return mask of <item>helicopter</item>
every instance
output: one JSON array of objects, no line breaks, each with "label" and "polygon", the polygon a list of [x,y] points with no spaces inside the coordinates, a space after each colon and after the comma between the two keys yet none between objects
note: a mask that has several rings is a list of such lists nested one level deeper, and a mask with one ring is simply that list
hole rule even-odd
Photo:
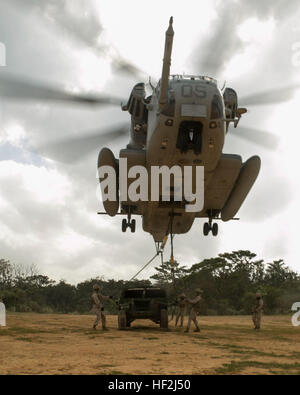
[{"label": "helicopter", "polygon": [[[127,123],[117,128],[113,128],[102,134],[97,131],[73,139],[69,138],[57,144],[56,149],[65,154],[64,146],[72,147],[73,142],[79,148],[92,147],[104,140],[111,140],[128,135],[130,130],[130,140],[125,149],[121,149],[118,160],[109,148],[103,148],[98,155],[98,169],[104,166],[111,166],[119,177],[119,164],[122,159],[127,159],[128,171],[135,166],[141,166],[148,170],[155,166],[180,167],[190,166],[195,170],[200,167],[204,167],[204,203],[202,209],[196,212],[188,212],[185,208],[187,202],[183,200],[179,201],[175,199],[175,184],[170,184],[170,200],[165,200],[163,196],[156,201],[119,199],[119,178],[116,179],[116,199],[104,202],[105,215],[114,216],[119,215],[124,216],[121,227],[124,233],[129,227],[132,233],[136,231],[136,221],[132,217],[136,215],[142,216],[144,231],[150,233],[156,242],[161,243],[168,234],[183,234],[190,230],[196,218],[203,218],[207,219],[203,226],[203,234],[217,236],[219,220],[225,221],[233,220],[245,200],[259,173],[260,167],[260,157],[254,156],[243,162],[241,156],[236,154],[226,154],[222,152],[226,135],[231,133],[271,148],[274,148],[274,138],[269,133],[243,127],[237,127],[242,116],[247,112],[247,108],[238,106],[238,101],[251,105],[274,103],[281,102],[288,99],[297,86],[277,88],[239,99],[234,89],[228,87],[220,89],[215,78],[199,75],[170,75],[171,54],[174,34],[172,17],[166,32],[164,56],[161,78],[155,88],[149,80],[153,94],[146,96],[145,82],[138,82],[133,88],[127,102],[120,98],[99,94],[94,95],[69,92],[2,72],[0,74],[0,96],[10,99],[54,101],[89,106],[121,106],[121,110],[129,112],[131,121],[130,128]],[[136,77],[141,75],[140,71],[124,60],[117,59],[115,64]],[[235,129],[229,128],[232,123]]]},{"label": "helicopter", "polygon": [[[204,204],[199,212],[186,212],[184,200],[179,201],[174,198],[176,187],[171,181],[169,199],[164,199],[162,186],[160,184],[160,197],[158,201],[126,200],[119,201],[119,190],[115,200],[104,200],[105,212],[111,216],[117,215],[121,205],[121,215],[128,216],[122,222],[122,231],[125,232],[129,227],[134,233],[136,225],[135,219],[131,219],[131,215],[141,215],[143,219],[143,229],[151,234],[156,242],[162,242],[167,233],[178,234],[186,233],[191,229],[195,218],[208,218],[203,227],[203,233],[206,237],[211,232],[216,237],[218,233],[218,223],[213,221],[219,218],[224,221],[233,220],[257,178],[260,168],[260,157],[253,156],[243,163],[240,155],[222,153],[225,137],[231,121],[236,128],[243,114],[247,112],[246,108],[239,108],[237,94],[232,88],[226,88],[223,93],[218,87],[217,81],[211,77],[196,75],[170,75],[171,56],[174,33],[173,26],[173,19],[171,16],[165,38],[165,46],[161,78],[150,96],[146,98],[145,83],[137,83],[132,90],[127,104],[122,106],[122,111],[128,111],[131,117],[130,141],[126,148],[120,151],[119,158],[127,159],[128,172],[132,166],[144,166],[149,172],[153,166],[172,168],[175,165],[180,167],[191,166],[193,171],[200,166],[204,166]],[[102,148],[98,158],[98,167],[111,166],[119,173],[118,167],[119,162],[108,148]],[[195,189],[195,175],[191,180]]]}]

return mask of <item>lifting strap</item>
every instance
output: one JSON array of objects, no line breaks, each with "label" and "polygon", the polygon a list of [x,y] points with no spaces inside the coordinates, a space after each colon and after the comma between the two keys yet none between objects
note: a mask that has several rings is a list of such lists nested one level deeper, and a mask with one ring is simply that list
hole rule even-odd
[{"label": "lifting strap", "polygon": [[[170,234],[171,249],[171,253],[170,262],[172,266],[174,264],[173,245],[173,240],[174,236],[172,230],[173,220],[174,216],[172,211],[172,213],[170,213],[170,218],[166,234],[164,237],[163,242],[155,242],[156,252],[156,253],[138,272],[128,281],[131,281],[137,277],[160,253],[161,257],[161,262],[163,265],[163,251],[165,246],[167,242],[168,236]],[[175,268],[171,267],[171,272],[173,284],[174,288],[176,288],[176,283],[175,278],[174,269]]]},{"label": "lifting strap", "polygon": [[141,268],[129,281],[131,281],[137,277],[139,273],[140,274],[155,258],[159,255],[159,252],[155,252],[157,253]]}]

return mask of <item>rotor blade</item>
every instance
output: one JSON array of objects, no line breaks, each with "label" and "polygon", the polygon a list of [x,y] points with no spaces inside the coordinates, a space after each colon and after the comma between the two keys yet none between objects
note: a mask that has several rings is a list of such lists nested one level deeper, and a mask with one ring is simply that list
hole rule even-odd
[{"label": "rotor blade", "polygon": [[220,78],[226,65],[241,48],[241,40],[239,36],[236,32],[237,27],[240,23],[240,12],[238,12],[239,3],[229,4],[226,2],[222,2],[216,11],[217,11],[216,15],[212,21],[210,30],[208,30],[204,40],[200,40],[198,47],[193,49],[191,61],[195,69],[199,73],[217,78]]},{"label": "rotor blade", "polygon": [[278,103],[290,100],[297,89],[298,90],[300,87],[300,83],[280,88],[273,89],[246,96],[239,99],[240,104],[245,106],[250,105],[260,105]]},{"label": "rotor blade", "polygon": [[112,56],[112,65],[114,70],[118,72],[119,71],[123,73],[125,73],[135,77],[144,78],[147,74],[142,70],[127,60],[123,58],[119,55],[115,56]]},{"label": "rotor blade", "polygon": [[129,134],[129,125],[124,123],[105,131],[104,133],[98,130],[91,131],[82,133],[82,136],[70,137],[60,140],[54,143],[43,144],[37,147],[37,150],[45,156],[64,163],[74,163],[84,158],[89,153],[95,149],[100,149],[104,144],[125,136]]},{"label": "rotor blade", "polygon": [[67,92],[35,82],[16,76],[5,74],[0,74],[0,96],[11,99],[30,100],[34,100],[63,101],[69,103],[88,105],[121,105],[122,99],[113,97],[98,95],[86,95]]},{"label": "rotor blade", "polygon": [[49,26],[54,25],[63,34],[67,34],[70,39],[76,44],[91,49],[97,55],[108,59],[112,64],[114,71],[128,74],[136,78],[145,78],[146,73],[126,59],[121,56],[111,43],[105,43],[103,39],[101,43],[98,42],[104,30],[103,26],[96,12],[91,4],[87,2],[81,12],[75,13],[71,11],[67,3],[63,4],[52,2],[50,5],[46,2],[42,2],[39,0],[11,0],[12,5],[16,12],[24,19],[24,14],[28,13],[28,7],[36,13],[36,16]]},{"label": "rotor blade", "polygon": [[229,133],[233,135],[247,140],[268,149],[276,149],[279,143],[279,138],[276,136],[270,133],[256,129],[254,129],[246,127],[239,127],[235,128],[229,129]]}]

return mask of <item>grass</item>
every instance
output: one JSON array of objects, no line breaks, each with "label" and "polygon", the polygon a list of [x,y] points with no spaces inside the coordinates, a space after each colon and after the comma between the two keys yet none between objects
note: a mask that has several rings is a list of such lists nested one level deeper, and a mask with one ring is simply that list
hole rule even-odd
[{"label": "grass", "polygon": [[253,347],[241,346],[233,344],[221,344],[213,342],[209,342],[208,344],[220,349],[224,349],[229,351],[234,354],[241,354],[251,356],[269,357],[278,358],[295,358],[300,359],[300,352],[293,352],[289,354],[277,354],[273,352],[266,352],[258,350],[255,350]]},{"label": "grass", "polygon": [[5,329],[0,331],[0,336],[15,336],[19,334],[34,334],[51,333],[55,333],[48,331],[35,329],[31,328],[17,327],[10,327],[12,328]]},{"label": "grass", "polygon": [[99,372],[98,375],[130,375],[130,373],[126,373],[121,371],[115,370],[111,370],[113,371],[109,371]]},{"label": "grass", "polygon": [[29,342],[33,342],[34,339],[27,337],[19,337],[17,338],[16,339],[16,340]]},{"label": "grass", "polygon": [[43,330],[31,328],[17,327],[12,327],[8,329],[8,332],[12,333],[23,334],[35,334],[48,333],[52,333],[54,332]]},{"label": "grass", "polygon": [[293,370],[295,374],[300,374],[300,363],[288,364],[284,363],[270,362],[263,362],[251,360],[247,361],[231,361],[228,365],[228,363],[223,364],[223,366],[214,370],[218,374],[234,374],[240,373],[247,368],[255,367],[256,368],[267,370],[271,373],[276,374],[281,374],[283,373],[287,374],[291,374]]},{"label": "grass", "polygon": [[[30,316],[23,314],[15,314],[10,320],[10,326],[0,329],[0,349],[0,374],[24,374],[48,373],[59,374],[115,374],[119,375],[132,374],[230,374],[300,374],[300,344],[298,340],[300,333],[300,328],[294,328],[285,317],[271,317],[265,320],[261,331],[254,331],[251,324],[242,317],[238,320],[230,317],[210,317],[205,319],[200,333],[184,333],[184,328],[171,328],[171,332],[165,332],[153,324],[134,326],[126,332],[118,331],[116,318],[109,318],[109,332],[91,330],[90,322],[77,317],[60,316],[56,326],[49,318],[39,322],[40,315]],[[116,364],[115,358],[120,349],[126,350]],[[181,354],[181,360],[173,357]],[[100,358],[103,352],[107,359]],[[22,358],[21,368],[19,362]],[[48,354],[44,351],[49,350]]]},{"label": "grass", "polygon": [[95,367],[97,368],[111,368],[116,367],[116,365],[108,364],[101,364],[103,365],[100,364]]}]

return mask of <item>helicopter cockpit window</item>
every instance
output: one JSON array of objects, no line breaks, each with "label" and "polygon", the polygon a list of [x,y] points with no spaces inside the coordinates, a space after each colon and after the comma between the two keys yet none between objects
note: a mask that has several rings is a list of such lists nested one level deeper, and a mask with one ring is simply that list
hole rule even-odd
[{"label": "helicopter cockpit window", "polygon": [[218,95],[214,95],[212,102],[211,111],[211,119],[217,119],[222,118],[222,103],[220,98]]}]

